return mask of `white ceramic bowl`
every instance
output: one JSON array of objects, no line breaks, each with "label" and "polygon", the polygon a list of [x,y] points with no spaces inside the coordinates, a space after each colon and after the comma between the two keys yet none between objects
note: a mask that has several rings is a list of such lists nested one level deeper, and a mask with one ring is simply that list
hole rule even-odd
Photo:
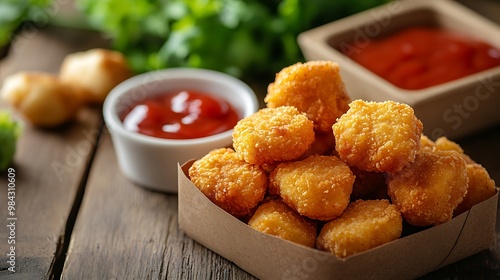
[{"label": "white ceramic bowl", "polygon": [[117,156],[118,163],[124,175],[137,184],[141,186],[159,191],[177,193],[177,164],[182,163],[190,159],[202,157],[211,150],[232,145],[232,129],[215,135],[195,139],[175,140],[157,138],[126,130],[119,116],[126,110],[147,97],[177,90],[190,90],[206,92],[227,100],[240,114],[241,118],[248,116],[257,111],[259,107],[258,100],[250,87],[238,79],[223,73],[205,69],[183,68],[172,68],[168,69],[150,72],[135,76],[123,82],[113,89],[105,100],[103,108],[104,119],[111,136]]},{"label": "white ceramic bowl", "polygon": [[339,49],[350,47],[354,40],[368,45],[371,39],[411,26],[436,26],[462,33],[489,43],[500,49],[500,30],[499,26],[456,2],[448,0],[421,0],[419,1],[395,1],[313,29],[299,35],[298,42],[307,60],[331,60],[339,63],[341,73],[349,93],[353,99],[360,99],[378,101],[392,100],[406,103],[413,107],[417,116],[421,119],[424,125],[424,132],[433,139],[443,135],[453,139],[461,137],[500,122],[500,115],[497,110],[500,105],[500,66],[449,82],[419,90],[406,90],[395,86],[344,55]]}]

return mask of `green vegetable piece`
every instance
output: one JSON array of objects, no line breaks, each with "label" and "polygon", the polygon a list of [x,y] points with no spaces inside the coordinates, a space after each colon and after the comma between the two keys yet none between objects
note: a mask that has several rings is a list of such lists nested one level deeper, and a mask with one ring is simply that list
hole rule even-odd
[{"label": "green vegetable piece", "polygon": [[0,112],[0,171],[6,170],[9,166],[13,159],[15,153],[17,140],[21,134],[22,128],[21,123],[14,121],[9,111],[4,110]]}]

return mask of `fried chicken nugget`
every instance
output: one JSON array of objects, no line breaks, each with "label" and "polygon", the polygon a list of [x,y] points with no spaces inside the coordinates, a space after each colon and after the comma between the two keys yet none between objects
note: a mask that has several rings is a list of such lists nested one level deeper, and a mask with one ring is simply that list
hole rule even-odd
[{"label": "fried chicken nugget", "polygon": [[333,156],[323,156],[315,155],[300,161],[284,163],[280,164],[270,175],[270,189],[276,190],[285,203],[300,214],[309,218],[324,221],[333,219],[341,215],[349,203],[352,188],[355,178],[349,167],[342,161],[338,158]]},{"label": "fried chicken nugget", "polygon": [[433,151],[435,146],[435,145],[434,141],[433,141],[425,135],[423,134],[421,134],[420,143],[420,150],[422,150],[426,149],[429,151]]},{"label": "fried chicken nugget", "polygon": [[248,223],[249,226],[259,231],[285,239],[306,246],[314,248],[315,247],[317,232],[315,223],[300,215],[289,207],[279,199],[274,199],[263,203],[258,208]]},{"label": "fried chicken nugget", "polygon": [[233,146],[236,152],[248,163],[261,165],[270,164],[277,162],[295,160],[308,150],[315,139],[313,124],[304,114],[299,112],[295,107],[289,106],[283,106],[276,108],[265,108],[239,121],[234,128],[233,135]]},{"label": "fried chicken nugget", "polygon": [[52,74],[40,72],[25,72],[23,71],[7,76],[0,91],[0,97],[6,101],[30,123],[36,126],[43,127],[57,127],[75,118],[76,113],[84,106],[83,96],[83,91],[78,87],[63,82],[56,76]]},{"label": "fried chicken nugget", "polygon": [[340,258],[345,258],[354,254],[359,253],[384,244],[397,239],[401,236],[403,224],[403,220],[400,213],[394,205],[390,204],[388,200],[385,199],[381,200],[358,200],[351,203],[340,217],[325,224],[320,233],[317,239],[317,248],[330,252]]},{"label": "fried chicken nugget", "polygon": [[435,142],[431,140],[426,136],[422,134],[421,139],[421,149],[425,149],[432,152],[435,151],[455,151],[462,155],[462,156],[466,161],[468,163],[475,163],[469,156],[464,153],[464,151],[459,144],[452,141],[443,136],[444,137],[439,137]]},{"label": "fried chicken nugget", "polygon": [[437,151],[433,152],[421,151],[417,155],[414,161],[398,172],[388,176],[388,192],[393,204],[397,206],[398,210],[402,213],[404,219],[410,224],[416,226],[429,226],[441,224],[452,219],[452,214],[455,209],[462,201],[467,191],[468,186],[467,165],[465,161],[457,151]]},{"label": "fried chicken nugget", "polygon": [[269,108],[273,108],[281,106],[290,105],[296,107],[300,111],[306,113],[309,119],[313,121],[317,131],[325,133],[331,133],[331,127],[335,123],[337,118],[347,111],[350,100],[339,72],[339,65],[330,61],[311,61],[304,63],[298,63],[282,69],[279,73],[276,74],[275,81],[268,86],[267,94],[264,100]]},{"label": "fried chicken nugget", "polygon": [[371,102],[356,100],[349,104],[350,108],[333,126],[333,132],[335,136],[336,150],[339,154],[340,158],[350,165],[366,171],[385,172],[396,172],[413,160],[420,147],[420,139],[423,127],[421,121],[416,117],[412,108],[408,105],[392,101],[378,102]]},{"label": "fried chicken nugget", "polygon": [[194,185],[214,203],[232,215],[239,218],[243,217],[249,214],[263,199],[267,189],[268,181],[267,175],[260,166],[249,164],[240,159],[236,153],[231,148],[220,148],[210,152],[199,160],[195,161],[189,169],[189,176]]},{"label": "fried chicken nugget", "polygon": [[133,72],[129,66],[126,58],[121,52],[105,49],[96,48],[85,51],[68,54],[62,61],[59,76],[62,81],[68,84],[76,85],[84,90],[84,97],[88,103],[102,104],[110,91],[117,85],[123,81],[133,76]]},{"label": "fried chicken nugget", "polygon": [[455,151],[459,153],[460,154],[464,154],[464,150],[460,147],[460,145],[450,140],[443,136],[444,137],[440,137],[434,142],[435,148],[435,149],[443,151]]},{"label": "fried chicken nugget", "polygon": [[467,164],[467,174],[469,181],[468,186],[467,193],[463,200],[457,207],[454,212],[454,215],[458,215],[469,210],[473,206],[495,195],[496,191],[495,184],[494,180],[492,180],[487,171],[483,166],[479,164],[474,163],[472,164]]}]

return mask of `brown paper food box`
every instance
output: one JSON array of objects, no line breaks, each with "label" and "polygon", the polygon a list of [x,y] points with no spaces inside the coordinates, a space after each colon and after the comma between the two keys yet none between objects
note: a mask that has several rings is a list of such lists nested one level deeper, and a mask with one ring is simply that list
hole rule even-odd
[{"label": "brown paper food box", "polygon": [[415,233],[362,253],[344,259],[340,259],[326,252],[296,244],[277,237],[259,232],[232,216],[214,204],[193,185],[187,176],[189,167],[193,164],[193,159],[178,167],[179,227],[191,238],[234,263],[251,274],[262,279],[413,279],[484,250],[488,248],[494,237],[498,196],[498,192],[492,197],[446,223]]}]

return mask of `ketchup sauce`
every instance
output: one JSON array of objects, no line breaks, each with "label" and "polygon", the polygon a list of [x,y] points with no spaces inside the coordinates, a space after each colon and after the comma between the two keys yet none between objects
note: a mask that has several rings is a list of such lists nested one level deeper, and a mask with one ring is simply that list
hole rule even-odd
[{"label": "ketchup sauce", "polygon": [[488,44],[468,37],[438,28],[424,27],[406,28],[392,35],[372,40],[366,45],[353,46],[355,51],[344,52],[347,56],[386,80],[401,88],[413,90],[429,87],[450,81],[500,65],[500,51]]},{"label": "ketchup sauce", "polygon": [[226,101],[203,92],[193,91],[180,91],[178,92],[169,92],[143,100],[124,113],[121,118],[126,129],[132,131],[151,136],[160,138],[173,139],[191,139],[204,137],[216,134],[232,129],[240,119],[236,110]]}]

